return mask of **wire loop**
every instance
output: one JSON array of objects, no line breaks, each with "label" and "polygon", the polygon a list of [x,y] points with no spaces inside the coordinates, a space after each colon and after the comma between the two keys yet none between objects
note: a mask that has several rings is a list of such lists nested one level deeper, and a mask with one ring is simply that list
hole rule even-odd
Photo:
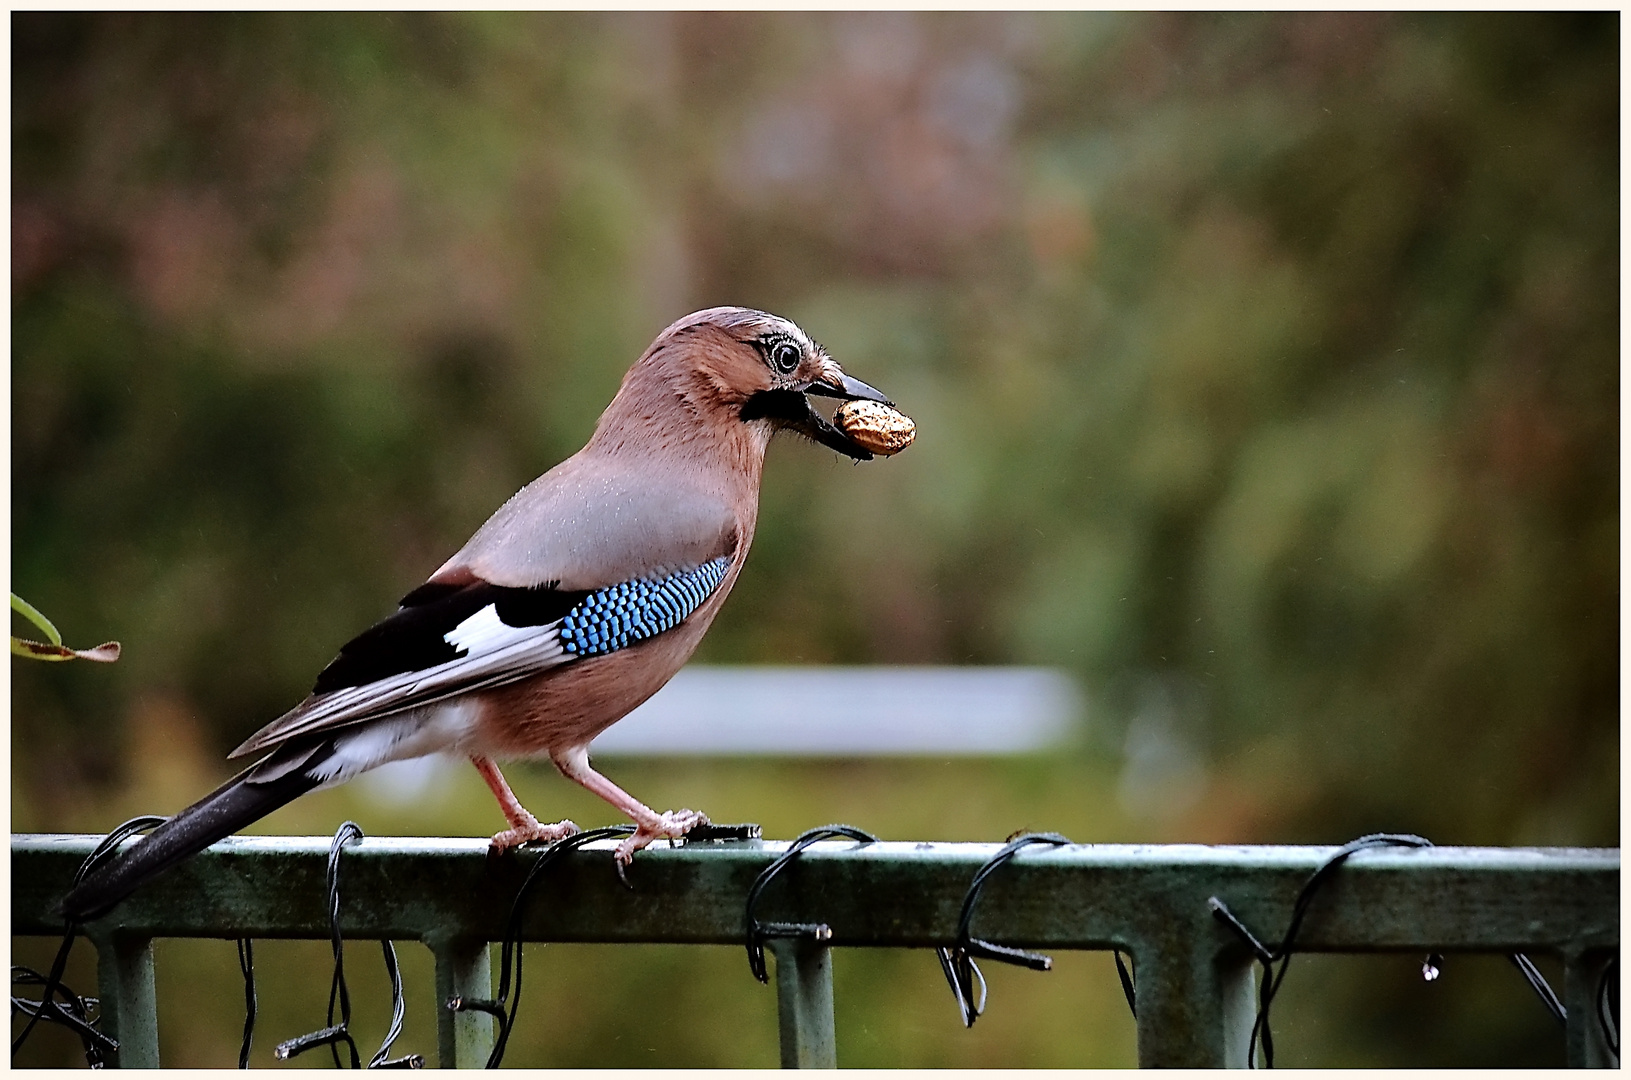
[{"label": "wire loop", "polygon": [[633,825],[619,825],[579,832],[548,845],[528,870],[511,905],[501,949],[501,972],[497,999],[454,997],[444,1003],[450,1011],[478,1011],[494,1016],[499,1031],[484,1068],[495,1069],[501,1063],[519,1006],[522,980],[522,955],[521,926],[527,899],[535,884],[542,879],[544,871],[566,854],[590,843],[628,836],[636,830]]},{"label": "wire loop", "polygon": [[[351,1069],[363,1067],[355,1040],[349,1030],[351,1019],[351,1003],[343,965],[343,940],[340,922],[339,870],[341,853],[345,845],[360,842],[365,838],[362,828],[347,820],[337,830],[331,842],[325,875],[334,967],[325,1028],[279,1043],[274,1050],[274,1058],[285,1060],[320,1046],[329,1046],[336,1068],[344,1068],[339,1050],[342,1043],[346,1046]],[[393,1060],[388,1058],[390,1048],[401,1031],[405,1008],[404,994],[393,943],[387,939],[381,945],[392,994],[392,1020],[381,1046],[366,1064],[368,1068],[402,1067],[419,1068],[423,1066],[423,1057],[416,1054]],[[333,1021],[337,1004],[342,1018],[338,1024]]]},{"label": "wire loop", "polygon": [[[1259,1005],[1248,1044],[1247,1066],[1257,1068],[1257,1046],[1261,1043],[1264,1067],[1274,1068],[1274,1048],[1269,1019],[1271,1006],[1285,977],[1298,935],[1317,891],[1342,864],[1359,851],[1384,846],[1427,848],[1434,846],[1431,841],[1417,835],[1380,833],[1363,836],[1344,845],[1316,869],[1299,891],[1288,928],[1278,947],[1271,949],[1256,937],[1220,898],[1210,897],[1208,904],[1215,918],[1231,929],[1246,945],[1263,968],[1263,976],[1259,986]],[[1566,1010],[1538,969],[1524,953],[1510,953],[1509,957],[1554,1017],[1563,1023],[1566,1019]],[[1422,964],[1423,978],[1431,982],[1438,978],[1444,962],[1440,954],[1432,952]]]},{"label": "wire loop", "polygon": [[[48,975],[42,976],[27,967],[13,967],[13,983],[44,986],[40,1001],[12,996],[12,1009],[30,1017],[28,1022],[12,1044],[13,1058],[41,1020],[65,1026],[79,1035],[84,1045],[87,1061],[93,1068],[103,1067],[109,1054],[117,1054],[118,1042],[99,1031],[100,1009],[94,1019],[90,1018],[91,1007],[98,1004],[97,999],[74,994],[60,982],[80,925],[65,918],[63,938]],[[136,833],[150,831],[169,820],[164,816],[142,815],[124,822],[104,837],[76,870],[71,883],[76,887],[97,866],[114,852],[121,843]],[[56,1001],[60,993],[64,999],[63,1005]]]},{"label": "wire loop", "polygon": [[[971,924],[975,908],[987,879],[1025,847],[1040,844],[1065,847],[1073,842],[1058,833],[1025,833],[1011,839],[976,872],[963,900],[954,945],[937,949],[942,968],[956,1000],[965,1027],[971,1027],[984,1010],[987,990],[985,979],[974,957],[984,958],[1042,971],[1051,970],[1052,958],[1044,954],[1003,946],[971,936]],[[1124,973],[1124,988],[1129,984]]]},{"label": "wire loop", "polygon": [[[41,1019],[67,1028],[80,1038],[90,1068],[104,1068],[110,1055],[117,1052],[118,1043],[100,1031],[100,1003],[97,998],[79,995],[60,981],[60,976],[51,995],[61,997],[61,1003],[43,998],[39,1001],[12,995],[12,1012],[28,1016],[31,1024]],[[24,965],[14,965],[11,970],[12,985],[47,986],[50,982],[50,977]]]},{"label": "wire loop", "polygon": [[787,850],[762,871],[749,888],[745,907],[746,945],[750,969],[758,981],[768,984],[768,972],[764,950],[765,942],[771,938],[803,938],[819,942],[829,941],[832,935],[831,927],[824,923],[761,922],[757,917],[755,908],[764,890],[783,869],[812,845],[823,840],[852,839],[864,845],[878,842],[878,838],[860,829],[845,824],[831,824],[806,831],[794,840]]},{"label": "wire loop", "polygon": [[1259,1005],[1247,1047],[1247,1066],[1256,1068],[1257,1046],[1261,1040],[1265,1068],[1274,1066],[1274,1048],[1269,1019],[1272,1003],[1286,974],[1297,936],[1318,888],[1352,855],[1364,849],[1381,846],[1432,847],[1430,840],[1410,834],[1371,834],[1349,842],[1318,867],[1304,884],[1295,901],[1289,926],[1279,946],[1271,949],[1258,939],[1230,910],[1225,902],[1216,896],[1209,898],[1208,905],[1215,918],[1235,932],[1248,947],[1265,971],[1259,987]]}]

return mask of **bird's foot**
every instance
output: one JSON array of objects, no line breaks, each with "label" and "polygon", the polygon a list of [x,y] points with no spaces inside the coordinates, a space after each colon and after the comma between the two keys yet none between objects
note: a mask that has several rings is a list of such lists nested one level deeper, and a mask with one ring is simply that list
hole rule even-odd
[{"label": "bird's foot", "polygon": [[533,842],[555,842],[582,831],[572,820],[565,820],[552,824],[542,824],[529,813],[523,818],[512,821],[512,828],[494,835],[490,842],[489,853],[493,855],[500,854],[510,848]]},{"label": "bird's foot", "polygon": [[635,852],[648,846],[655,840],[680,838],[699,825],[705,825],[711,823],[705,814],[687,809],[676,811],[668,811],[639,823],[636,832],[621,842],[614,854],[619,874],[631,863]]}]

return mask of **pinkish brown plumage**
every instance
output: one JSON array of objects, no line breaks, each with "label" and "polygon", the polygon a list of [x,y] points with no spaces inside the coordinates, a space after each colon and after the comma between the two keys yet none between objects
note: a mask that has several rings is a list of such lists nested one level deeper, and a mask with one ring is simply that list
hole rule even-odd
[{"label": "pinkish brown plumage", "polygon": [[542,825],[515,799],[494,761],[548,756],[562,772],[630,816],[638,830],[616,851],[620,865],[657,838],[682,836],[706,817],[690,810],[656,813],[589,768],[588,749],[593,738],[660,689],[689,659],[741,572],[754,534],[765,451],[775,432],[791,429],[859,460],[872,456],[813,411],[806,394],[885,402],[881,393],[849,377],[793,323],[750,308],[715,308],[689,315],[664,330],[629,371],[584,448],[519,491],[390,616],[348,643],[319,677],[310,697],[239,746],[233,756],[269,751],[268,756],[124,852],[69,893],[63,910],[79,921],[100,915],[152,875],[309,790],[336,784],[386,762],[441,752],[468,756],[492,789],[511,828],[492,837],[496,849],[576,832],[571,821]]}]

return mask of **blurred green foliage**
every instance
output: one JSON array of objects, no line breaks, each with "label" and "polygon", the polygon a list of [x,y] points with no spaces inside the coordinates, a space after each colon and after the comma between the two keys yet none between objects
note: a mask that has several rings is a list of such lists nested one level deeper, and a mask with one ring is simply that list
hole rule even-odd
[{"label": "blurred green foliage", "polygon": [[[341,642],[391,609],[515,488],[579,447],[631,360],[670,319],[713,303],[756,305],[797,319],[853,373],[887,390],[919,422],[919,443],[900,458],[852,469],[809,445],[773,449],[753,559],[701,653],[717,662],[1045,663],[1076,672],[1091,700],[1086,748],[1043,764],[631,765],[616,774],[646,799],[764,823],[771,836],[842,818],[889,836],[996,840],[1018,826],[1058,828],[1083,841],[1338,842],[1372,829],[1419,831],[1442,843],[1618,844],[1619,15],[601,14],[13,14],[12,573],[14,586],[68,626],[126,644],[116,668],[19,664],[13,674],[13,827],[104,831],[128,812],[173,812],[225,774],[223,751],[297,700]],[[994,1016],[964,1037],[925,957],[839,960],[841,1056],[845,1064],[1115,1064],[1132,1060],[1107,957],[1081,957],[1082,984],[1021,973],[993,990]],[[517,1064],[773,1064],[766,999],[736,968],[636,952],[584,960],[556,1003],[581,1044],[544,1031]],[[1311,1065],[1552,1061],[1562,1043],[1497,970],[1477,1011],[1456,997],[1456,965],[1423,1004],[1359,961],[1323,961],[1282,1040]],[[329,793],[285,810],[265,827],[328,833],[348,812],[372,831],[489,832],[499,824],[476,784],[427,820]],[[225,954],[197,968],[225,1012],[208,1018],[179,982],[174,1053],[232,1060],[231,961]],[[683,1014],[627,1025],[620,1010],[651,990],[759,1012],[705,1040]],[[1051,1008],[1090,983],[1102,1021],[1004,1025],[996,1011]],[[559,781],[521,771],[539,811],[610,820]]]}]

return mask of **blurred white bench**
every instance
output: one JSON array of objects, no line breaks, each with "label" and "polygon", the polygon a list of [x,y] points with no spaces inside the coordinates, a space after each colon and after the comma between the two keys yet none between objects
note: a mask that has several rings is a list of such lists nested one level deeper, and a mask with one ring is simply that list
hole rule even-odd
[{"label": "blurred white bench", "polygon": [[700,665],[684,668],[665,688],[594,740],[593,752],[606,755],[764,755],[781,756],[1002,755],[1034,752],[1065,744],[1076,728],[1081,714],[1081,698],[1071,678],[1053,669],[1012,667],[733,667]]}]

